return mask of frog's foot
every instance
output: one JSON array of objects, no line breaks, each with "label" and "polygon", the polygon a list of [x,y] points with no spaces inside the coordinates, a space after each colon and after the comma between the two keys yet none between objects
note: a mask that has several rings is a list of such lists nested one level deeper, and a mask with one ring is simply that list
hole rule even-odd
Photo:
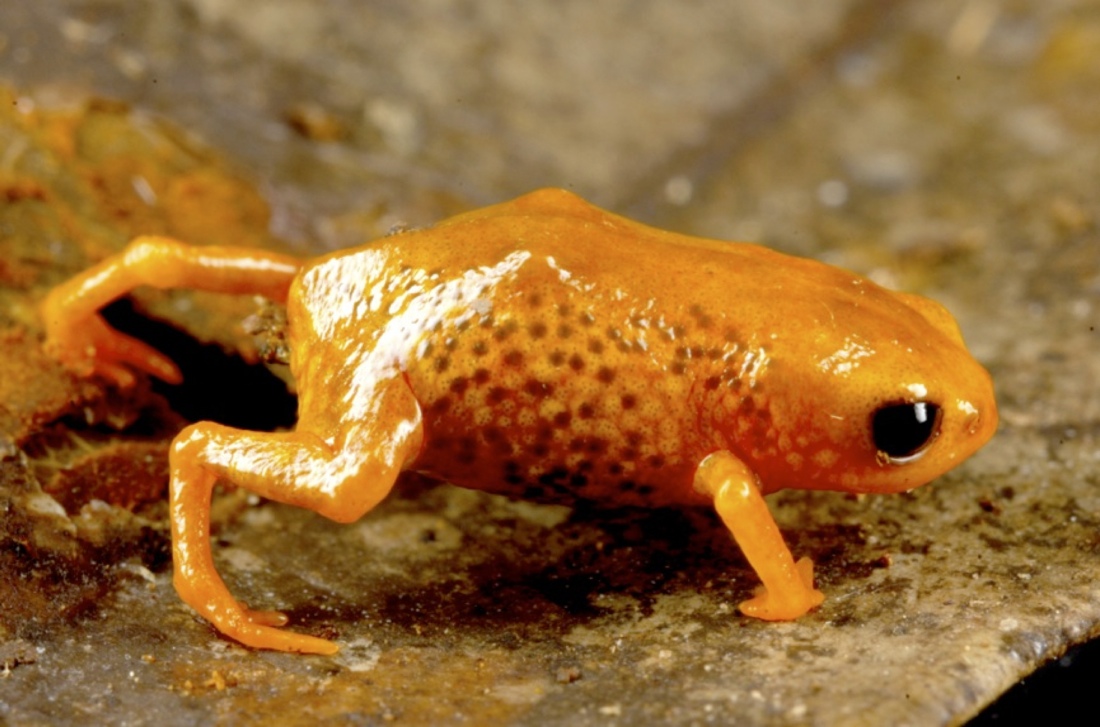
[{"label": "frog's foot", "polygon": [[808,558],[803,556],[795,565],[798,578],[798,585],[781,593],[772,591],[764,586],[757,587],[754,592],[754,597],[741,603],[738,608],[744,615],[768,621],[783,621],[796,619],[822,603],[824,599],[823,593],[813,587],[813,562]]},{"label": "frog's foot", "polygon": [[[249,647],[307,654],[332,655],[339,651],[339,647],[335,642],[321,638],[293,632],[277,627],[251,622],[238,625],[234,628],[230,628],[215,620],[215,625],[226,635]],[[260,612],[267,614],[274,612]]]},{"label": "frog's foot", "polygon": [[332,655],[339,651],[339,646],[330,640],[289,631],[275,627],[252,623],[243,623],[230,627],[214,619],[215,626],[227,636],[249,647],[307,654]]},{"label": "frog's foot", "polygon": [[183,379],[175,363],[155,349],[142,342],[110,327],[100,315],[96,314],[77,322],[56,319],[47,321],[46,350],[66,367],[81,377],[100,376],[123,388],[131,387],[135,380],[132,368],[171,383],[178,383]]},{"label": "frog's foot", "polygon": [[196,594],[186,593],[187,589],[178,589],[186,602],[207,619],[224,635],[249,647],[307,654],[331,655],[337,653],[340,646],[329,640],[289,631],[281,628],[289,619],[280,611],[251,610],[235,601],[227,592],[218,597],[203,597]]}]

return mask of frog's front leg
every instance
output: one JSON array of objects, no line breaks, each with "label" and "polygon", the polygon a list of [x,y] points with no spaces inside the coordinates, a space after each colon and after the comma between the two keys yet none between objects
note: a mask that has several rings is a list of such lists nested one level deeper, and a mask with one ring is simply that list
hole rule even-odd
[{"label": "frog's front leg", "polygon": [[307,653],[332,654],[339,648],[332,641],[282,630],[287,619],[279,612],[249,610],[235,600],[216,571],[211,556],[209,517],[212,486],[220,477],[264,497],[315,511],[338,522],[353,522],[378,504],[389,493],[400,470],[418,454],[423,438],[419,406],[403,378],[396,378],[383,385],[372,401],[371,421],[351,423],[328,441],[303,428],[289,433],[255,433],[203,421],[187,428],[174,440],[170,455],[171,477],[171,519],[174,557],[174,584],[182,599],[215,625],[223,634],[252,647]]},{"label": "frog's front leg", "polygon": [[822,603],[824,595],[813,587],[813,565],[809,558],[803,558],[796,563],[786,545],[759,489],[754,475],[742,461],[728,451],[718,451],[703,460],[696,472],[695,489],[713,496],[715,508],[763,583],[752,598],[738,605],[745,615],[771,621],[794,620]]},{"label": "frog's front leg", "polygon": [[193,247],[167,237],[144,236],[135,239],[120,253],[108,258],[51,290],[41,305],[46,332],[46,348],[56,358],[80,375],[99,374],[121,386],[133,383],[132,367],[173,383],[180,381],[180,371],[172,361],[144,343],[112,329],[97,312],[103,306],[141,286],[161,288],[191,288],[216,292],[260,294],[277,301],[285,300],[291,283],[301,264],[291,256],[248,248],[212,247]]}]

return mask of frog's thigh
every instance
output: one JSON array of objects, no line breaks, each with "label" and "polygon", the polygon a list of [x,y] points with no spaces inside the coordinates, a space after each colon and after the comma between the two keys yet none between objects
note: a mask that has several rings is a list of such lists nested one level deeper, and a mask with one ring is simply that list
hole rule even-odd
[{"label": "frog's thigh", "polygon": [[402,467],[418,452],[422,439],[419,406],[404,381],[398,378],[378,391],[373,421],[350,424],[336,439],[343,445],[336,448],[306,429],[282,434],[249,432],[204,421],[186,428],[174,441],[171,452],[171,517],[174,559],[174,582],[182,598],[226,634],[248,645],[286,650],[331,653],[335,647],[326,641],[273,629],[286,621],[277,614],[249,611],[236,602],[214,569],[209,542],[209,514],[212,486],[220,477],[262,496],[315,511],[337,521],[350,522],[371,509],[387,495]]},{"label": "frog's thigh", "polygon": [[795,562],[757,486],[755,476],[742,461],[728,451],[720,451],[709,456],[700,464],[695,477],[696,489],[713,495],[715,508],[763,583],[763,587],[752,599],[740,604],[740,610],[747,615],[767,620],[789,620],[799,617],[822,602],[824,596],[813,587],[812,563],[807,557]]}]

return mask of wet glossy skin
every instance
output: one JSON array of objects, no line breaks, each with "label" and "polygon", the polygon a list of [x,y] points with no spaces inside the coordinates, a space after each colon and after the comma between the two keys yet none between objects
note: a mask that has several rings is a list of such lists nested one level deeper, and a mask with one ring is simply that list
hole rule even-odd
[{"label": "wet glossy skin", "polygon": [[[808,560],[794,564],[760,495],[785,487],[892,493],[921,485],[957,464],[988,440],[997,424],[989,375],[967,354],[956,326],[943,307],[917,296],[892,293],[845,271],[749,245],[705,241],[649,228],[594,208],[566,191],[544,191],[306,263],[256,251],[189,247],[161,238],[138,240],[125,256],[104,263],[54,292],[44,305],[51,350],[71,366],[126,382],[130,365],[170,380],[178,375],[173,364],[144,346],[91,324],[100,305],[140,283],[262,293],[287,303],[291,365],[300,393],[298,426],[291,434],[256,434],[202,422],[183,431],[173,446],[173,520],[177,589],[224,632],[252,646],[331,653],[332,643],[280,630],[281,614],[249,611],[233,601],[210,562],[207,520],[211,485],[219,476],[271,498],[316,510],[338,521],[354,521],[385,497],[400,470],[422,472],[463,486],[540,500],[571,501],[579,497],[617,504],[713,504],[766,584],[741,610],[767,620],[794,618],[821,602]],[[914,405],[931,417],[913,443],[910,425],[875,416],[891,404],[911,419]]]}]

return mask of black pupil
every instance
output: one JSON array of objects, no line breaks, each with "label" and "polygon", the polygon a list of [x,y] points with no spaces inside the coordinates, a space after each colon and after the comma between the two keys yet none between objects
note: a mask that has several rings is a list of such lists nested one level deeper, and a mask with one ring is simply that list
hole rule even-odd
[{"label": "black pupil", "polygon": [[901,458],[914,454],[925,446],[933,437],[937,428],[939,408],[936,404],[925,402],[917,402],[910,404],[899,404],[886,406],[876,411],[873,417],[872,430],[875,445],[878,450],[893,458]]}]

